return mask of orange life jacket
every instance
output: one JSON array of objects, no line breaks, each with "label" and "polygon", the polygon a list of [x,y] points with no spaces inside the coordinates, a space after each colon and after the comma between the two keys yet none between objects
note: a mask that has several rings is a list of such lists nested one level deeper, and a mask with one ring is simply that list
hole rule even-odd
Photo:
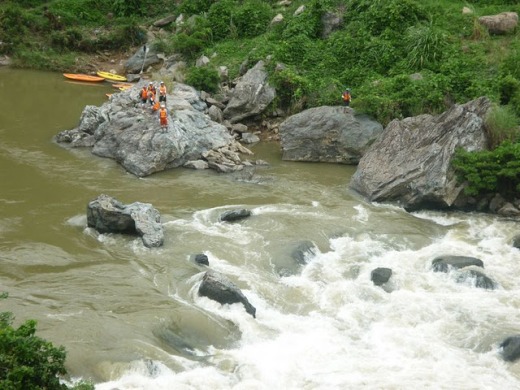
[{"label": "orange life jacket", "polygon": [[165,96],[167,91],[166,90],[166,86],[160,86],[159,91],[159,92],[161,96]]},{"label": "orange life jacket", "polygon": [[141,98],[143,99],[147,99],[148,95],[148,91],[145,89],[144,88],[141,92]]},{"label": "orange life jacket", "polygon": [[164,119],[167,118],[167,113],[166,109],[162,108],[161,109],[159,113],[160,114],[160,118]]},{"label": "orange life jacket", "polygon": [[346,91],[344,91],[342,95],[344,101],[350,101],[351,97],[350,92]]},{"label": "orange life jacket", "polygon": [[153,105],[152,109],[153,111],[157,111],[159,109],[160,105],[160,104],[161,103],[157,102]]}]

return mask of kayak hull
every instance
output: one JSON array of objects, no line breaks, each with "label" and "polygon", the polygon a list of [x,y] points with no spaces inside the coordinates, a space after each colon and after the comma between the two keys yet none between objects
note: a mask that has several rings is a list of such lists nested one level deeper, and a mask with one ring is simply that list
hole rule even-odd
[{"label": "kayak hull", "polygon": [[98,71],[96,74],[100,77],[102,77],[108,81],[120,82],[127,81],[127,78],[123,76],[111,73],[110,72]]},{"label": "kayak hull", "polygon": [[88,82],[99,82],[104,81],[104,78],[98,76],[94,76],[83,74],[76,74],[64,73],[63,76],[68,79],[70,80]]}]

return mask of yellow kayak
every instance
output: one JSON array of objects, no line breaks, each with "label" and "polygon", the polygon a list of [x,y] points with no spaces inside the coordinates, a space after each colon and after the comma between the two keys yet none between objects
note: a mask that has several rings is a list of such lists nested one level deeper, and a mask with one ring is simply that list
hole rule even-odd
[{"label": "yellow kayak", "polygon": [[115,82],[127,81],[127,78],[123,76],[111,73],[109,72],[99,71],[95,73],[97,74],[97,75],[109,81],[117,81]]}]

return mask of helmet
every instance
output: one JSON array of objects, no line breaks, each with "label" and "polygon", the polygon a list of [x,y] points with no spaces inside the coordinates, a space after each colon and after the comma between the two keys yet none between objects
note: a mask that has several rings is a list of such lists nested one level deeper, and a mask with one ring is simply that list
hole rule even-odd
[{"label": "helmet", "polygon": [[164,81],[161,81],[160,84],[164,84]]},{"label": "helmet", "polygon": [[165,108],[165,105],[163,104],[161,104],[161,108]]},{"label": "helmet", "polygon": [[150,80],[149,85],[153,85],[153,81],[152,83]]}]

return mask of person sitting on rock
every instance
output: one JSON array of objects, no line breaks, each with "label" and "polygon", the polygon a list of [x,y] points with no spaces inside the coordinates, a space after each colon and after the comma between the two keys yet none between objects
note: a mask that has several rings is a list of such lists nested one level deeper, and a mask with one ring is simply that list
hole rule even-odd
[{"label": "person sitting on rock", "polygon": [[161,104],[161,107],[159,113],[160,124],[161,128],[166,128],[168,125],[167,111],[166,110],[165,104]]},{"label": "person sitting on rock", "polygon": [[159,102],[166,102],[166,100],[167,90],[165,85],[163,81],[160,82],[159,93]]}]

